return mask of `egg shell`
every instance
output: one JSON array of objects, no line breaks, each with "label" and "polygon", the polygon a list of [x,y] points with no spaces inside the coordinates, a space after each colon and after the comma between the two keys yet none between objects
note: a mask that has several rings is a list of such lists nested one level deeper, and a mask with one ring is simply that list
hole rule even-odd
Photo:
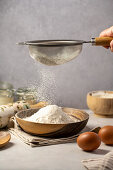
[{"label": "egg shell", "polygon": [[86,151],[91,151],[95,150],[99,147],[101,143],[101,139],[100,139],[99,135],[93,132],[87,132],[83,133],[80,135],[79,136],[77,139],[77,143],[79,147]]},{"label": "egg shell", "polygon": [[103,143],[110,145],[113,145],[113,126],[105,126],[101,128],[98,134],[99,134],[100,137]]}]

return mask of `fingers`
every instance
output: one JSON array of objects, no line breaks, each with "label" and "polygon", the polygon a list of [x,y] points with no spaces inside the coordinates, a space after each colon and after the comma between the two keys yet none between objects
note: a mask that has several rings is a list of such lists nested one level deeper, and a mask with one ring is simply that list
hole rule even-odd
[{"label": "fingers", "polygon": [[113,26],[105,30],[100,33],[100,37],[113,37]]},{"label": "fingers", "polygon": [[113,51],[113,39],[110,43],[110,47],[112,53]]},{"label": "fingers", "polygon": [[107,35],[107,29],[103,31],[102,31],[99,36],[100,37],[106,37]]},{"label": "fingers", "polygon": [[[113,37],[113,26],[105,30],[100,33],[99,37]],[[110,48],[113,53],[113,39],[110,44],[110,47]],[[109,47],[104,47],[108,49]]]}]

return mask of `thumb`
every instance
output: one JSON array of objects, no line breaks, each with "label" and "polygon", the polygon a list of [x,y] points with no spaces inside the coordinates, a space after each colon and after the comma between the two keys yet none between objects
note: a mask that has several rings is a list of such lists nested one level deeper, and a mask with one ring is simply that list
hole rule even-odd
[{"label": "thumb", "polygon": [[110,43],[110,47],[112,52],[113,52],[113,39]]},{"label": "thumb", "polygon": [[113,37],[113,26],[105,30],[100,33],[100,37]]}]

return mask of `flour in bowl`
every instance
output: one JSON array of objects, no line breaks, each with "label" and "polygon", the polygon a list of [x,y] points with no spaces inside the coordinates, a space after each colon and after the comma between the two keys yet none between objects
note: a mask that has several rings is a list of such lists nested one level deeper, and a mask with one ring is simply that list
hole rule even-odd
[{"label": "flour in bowl", "polygon": [[105,91],[106,92],[102,91],[100,91],[92,93],[92,97],[93,96],[101,98],[109,98],[113,99],[113,93],[112,93]]},{"label": "flour in bowl", "polygon": [[57,124],[61,124],[72,123],[77,122],[80,120],[76,118],[74,118],[74,119],[69,116],[64,112],[63,112],[61,107],[59,107],[56,105],[49,105],[45,107],[40,109],[40,110],[32,115],[32,116],[24,118],[24,120],[30,121],[33,122],[42,123]]}]

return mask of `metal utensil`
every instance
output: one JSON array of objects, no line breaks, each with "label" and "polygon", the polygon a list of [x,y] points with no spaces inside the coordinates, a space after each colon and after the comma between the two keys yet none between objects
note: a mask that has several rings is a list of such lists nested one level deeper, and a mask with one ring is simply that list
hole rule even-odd
[{"label": "metal utensil", "polygon": [[37,61],[38,61],[43,64],[52,66],[53,65],[58,65],[63,64],[73,59],[78,56],[82,49],[82,44],[85,43],[91,43],[92,45],[101,46],[110,46],[110,43],[113,39],[112,37],[96,37],[98,38],[93,38],[89,41],[77,40],[51,40],[29,41],[17,43],[20,45],[28,45],[29,47],[29,52],[31,57]]}]

